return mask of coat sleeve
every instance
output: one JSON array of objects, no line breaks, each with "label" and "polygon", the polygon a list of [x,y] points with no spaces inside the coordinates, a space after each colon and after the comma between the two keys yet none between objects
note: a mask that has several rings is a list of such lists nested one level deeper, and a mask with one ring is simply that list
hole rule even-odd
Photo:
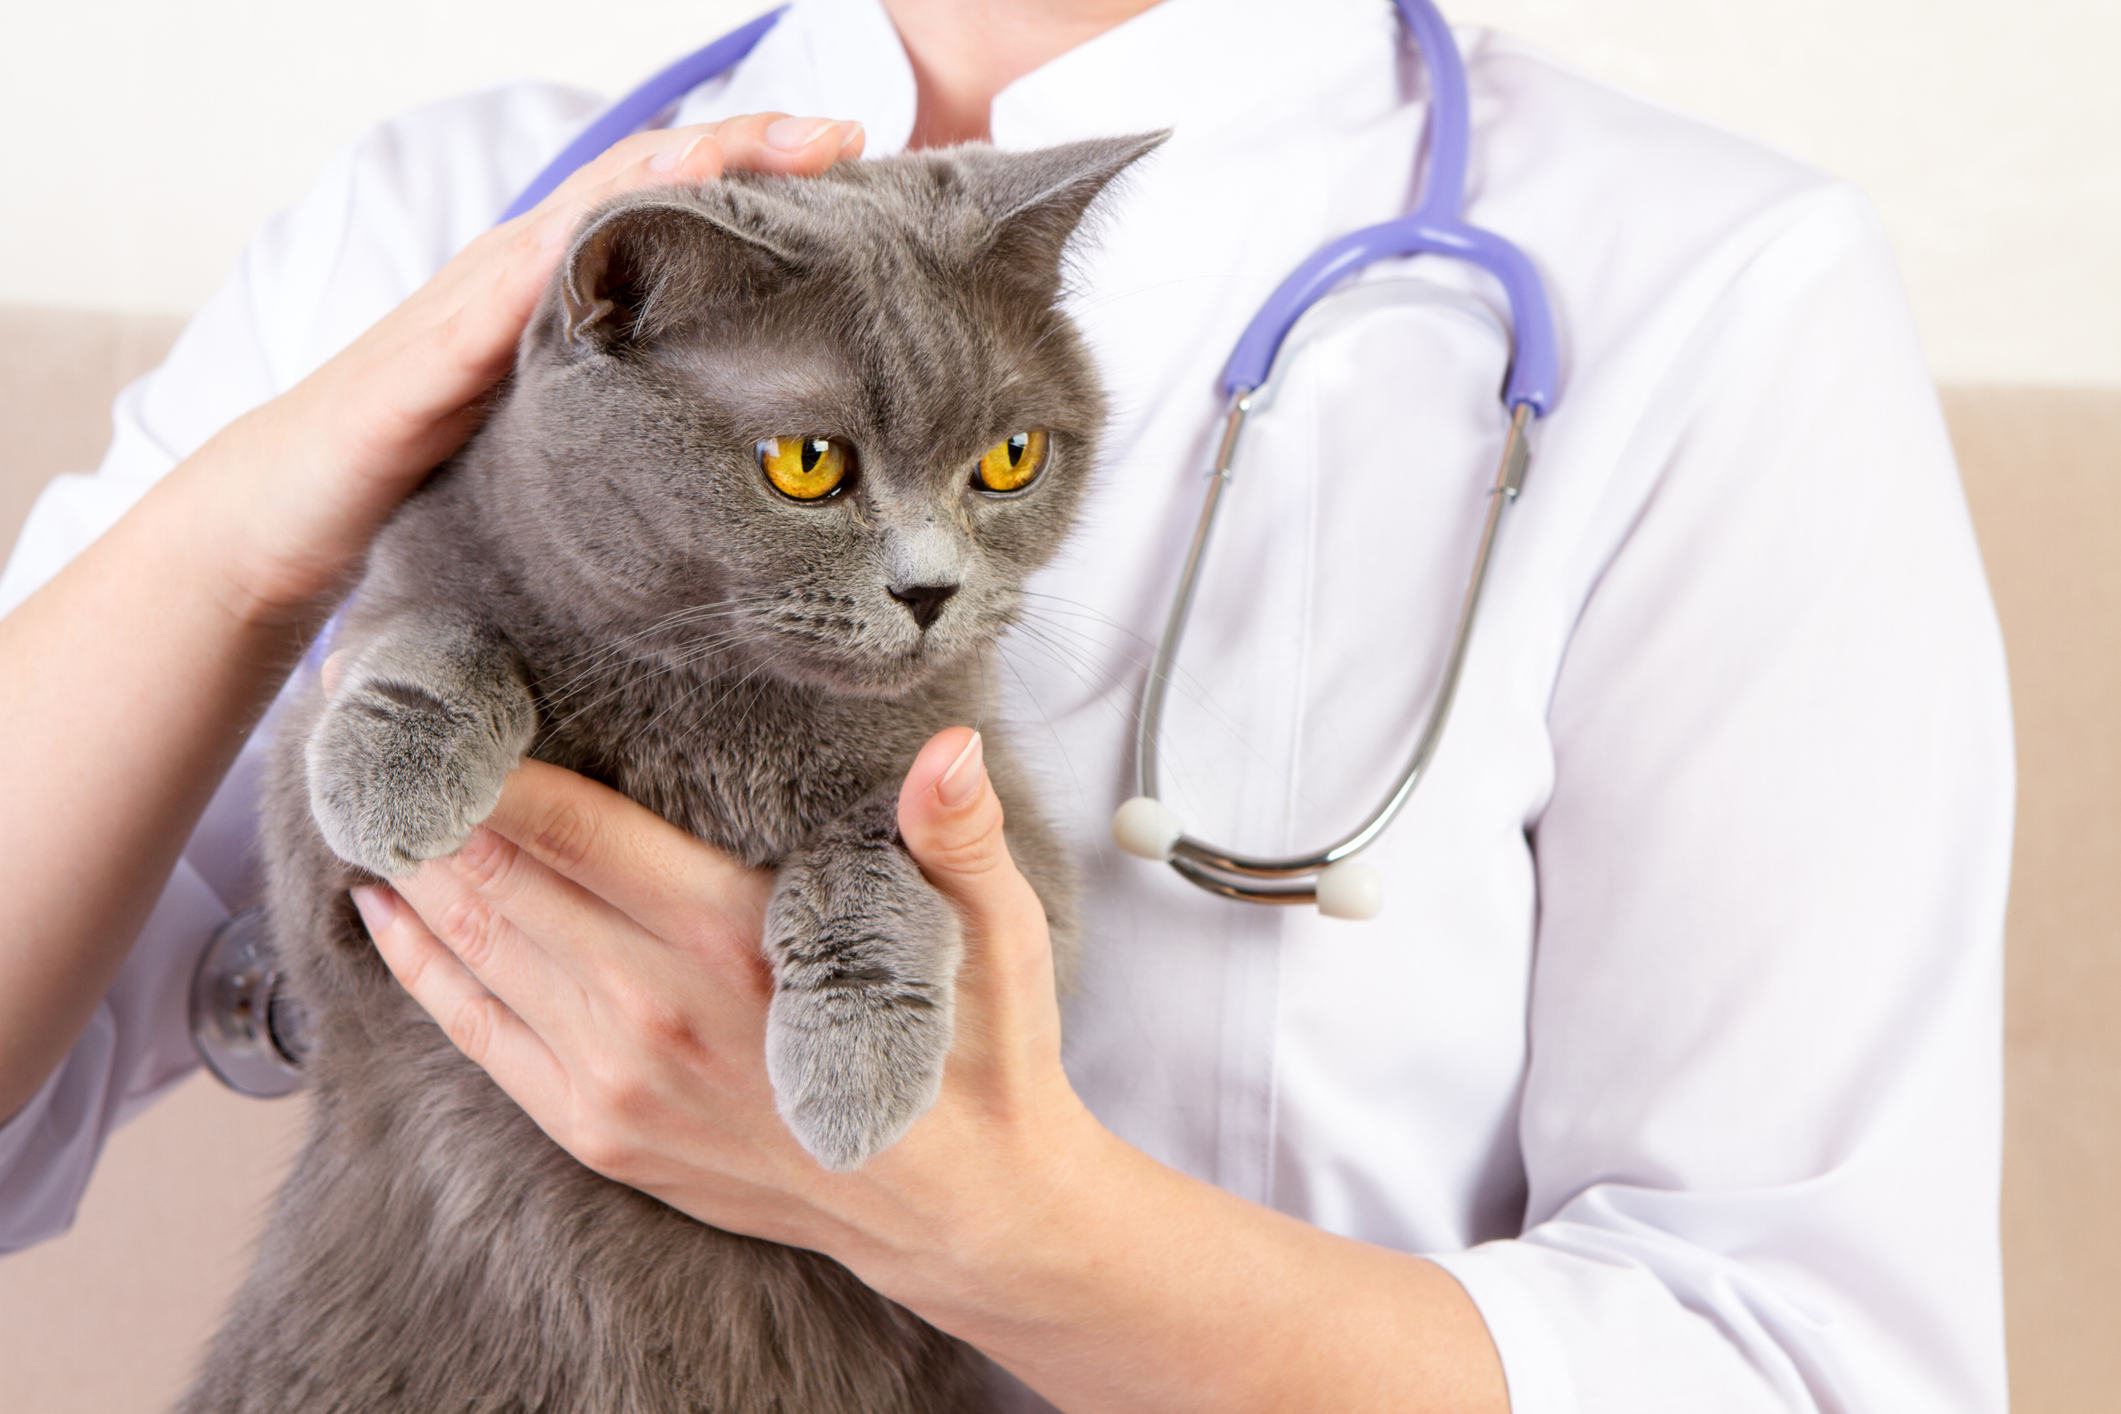
[{"label": "coat sleeve", "polygon": [[[113,443],[97,472],[56,477],[38,499],[0,578],[0,613],[11,611],[121,517],[164,474],[226,424],[298,382],[412,292],[486,225],[597,105],[589,95],[543,85],[520,85],[423,109],[372,130],[332,158],[305,200],[269,224],[243,253],[229,279],[186,328],[163,365],[124,390],[114,408]],[[73,1051],[24,1109],[0,1125],[0,1252],[14,1251],[66,1231],[108,1133],[193,1068],[186,1008],[190,973],[206,941],[229,914],[254,902],[254,800],[269,717],[208,809],[111,989]]]},{"label": "coat sleeve", "polygon": [[1943,424],[1886,243],[1860,197],[1827,190],[1736,275],[1670,366],[1612,492],[1628,524],[1582,602],[1550,708],[1555,787],[1532,828],[1539,906],[1520,1137],[1529,1186],[1523,1235],[1438,1259],[1469,1289],[1497,1338],[1518,1414],[1663,1410],[2002,1410],[2005,1400],[2000,1285],[2001,946],[2014,787],[2009,704],[2000,637]]}]

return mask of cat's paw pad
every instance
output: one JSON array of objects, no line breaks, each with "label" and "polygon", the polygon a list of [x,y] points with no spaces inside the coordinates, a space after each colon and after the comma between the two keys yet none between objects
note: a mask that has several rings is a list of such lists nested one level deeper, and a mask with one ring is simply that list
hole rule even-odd
[{"label": "cat's paw pad", "polygon": [[528,726],[450,700],[419,684],[382,678],[342,683],[313,729],[305,750],[312,813],[329,847],[343,860],[387,878],[413,873],[422,861],[454,852],[497,804],[503,782],[527,746]]},{"label": "cat's paw pad", "polygon": [[[780,1113],[803,1147],[827,1169],[849,1172],[896,1141],[935,1103],[953,1033],[953,981],[962,943],[956,914],[906,862],[907,880],[868,878],[862,906],[818,909],[816,897],[797,902],[786,879],[768,918],[768,948],[777,963],[777,986],[768,1017],[767,1062]],[[833,902],[848,904],[845,888]]]}]

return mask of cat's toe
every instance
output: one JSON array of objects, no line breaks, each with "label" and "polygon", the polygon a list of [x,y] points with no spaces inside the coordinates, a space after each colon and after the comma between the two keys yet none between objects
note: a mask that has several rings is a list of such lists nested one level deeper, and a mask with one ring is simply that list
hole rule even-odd
[{"label": "cat's toe", "polygon": [[454,852],[494,807],[517,752],[432,694],[400,684],[364,684],[334,702],[314,728],[306,752],[312,813],[327,844],[341,859],[381,876],[402,877],[416,871],[421,862]]},{"label": "cat's toe", "polygon": [[938,1094],[952,1030],[948,991],[894,980],[863,979],[845,985],[776,993],[769,1015],[766,1058],[780,1113],[802,1146],[827,1169],[848,1172],[897,1141],[932,1106]]}]

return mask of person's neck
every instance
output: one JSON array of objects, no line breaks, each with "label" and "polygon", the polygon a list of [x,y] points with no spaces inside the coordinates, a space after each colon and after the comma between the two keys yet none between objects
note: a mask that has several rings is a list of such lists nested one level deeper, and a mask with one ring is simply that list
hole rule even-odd
[{"label": "person's neck", "polygon": [[917,112],[909,148],[935,147],[989,138],[992,99],[1002,88],[1061,54],[1150,8],[1158,0],[884,0],[911,62],[918,87]]}]

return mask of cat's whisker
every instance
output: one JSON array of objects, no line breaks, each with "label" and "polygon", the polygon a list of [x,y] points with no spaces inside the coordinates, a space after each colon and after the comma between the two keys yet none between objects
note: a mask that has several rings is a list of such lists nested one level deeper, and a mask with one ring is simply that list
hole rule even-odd
[{"label": "cat's whisker", "polygon": [[713,606],[688,606],[659,617],[639,629],[616,638],[593,643],[559,665],[559,671],[564,673],[594,662],[622,654],[630,647],[692,617]]},{"label": "cat's whisker", "polygon": [[[1183,672],[1173,673],[1169,687],[1226,733],[1230,741],[1276,777],[1287,780],[1289,773],[1285,764],[1278,763],[1256,744],[1239,720],[1226,711],[1202,685]],[[1059,660],[1074,663],[1071,655],[1081,653],[1045,635],[1058,632],[1080,632],[1071,626],[1039,620],[1027,613],[1016,625],[1023,632],[1017,641],[1038,644]],[[1096,700],[1120,716],[1130,728],[1135,720],[1133,706],[1121,707],[1111,700],[1117,685],[1097,694]],[[1087,670],[1077,667],[1087,686],[1096,687]],[[1140,662],[1136,666],[1146,668],[1149,664]]]},{"label": "cat's whisker", "polygon": [[[1025,620],[1034,618],[1053,631],[1070,633],[1101,650],[1120,653],[1132,669],[1146,671],[1154,664],[1158,645],[1110,615],[1078,601],[1026,589],[1023,594],[1051,603],[1024,606]],[[1129,642],[1124,646],[1093,637],[1081,624],[1068,622],[1069,618],[1082,619],[1112,631]],[[1173,665],[1173,684],[1183,689],[1200,690],[1202,686],[1180,663]]]},{"label": "cat's whisker", "polygon": [[[557,706],[595,685],[599,676],[616,667],[626,648],[650,635],[719,618],[731,618],[749,612],[754,603],[769,602],[762,598],[755,601],[694,606],[663,617],[646,629],[580,656],[555,675],[562,686],[546,694],[547,707]],[[636,664],[647,658],[651,672],[688,664],[745,638],[743,633],[727,631],[682,646],[675,655],[666,653],[629,655]]]},{"label": "cat's whisker", "polygon": [[975,644],[975,656],[978,667],[980,689],[976,696],[975,719],[972,725],[975,733],[979,733],[985,720],[990,697],[995,695],[990,688],[990,673],[987,665],[986,654],[987,643]]},{"label": "cat's whisker", "polygon": [[[1146,638],[1098,611],[1054,596],[1039,595],[1073,607],[1078,615],[1116,630],[1136,646],[1129,648],[1118,648],[1092,636],[1083,627],[1052,616],[1054,611],[1041,606],[1025,608],[1019,623],[1037,622],[1051,632],[1071,634],[1097,650],[1120,652],[1131,669],[1145,673],[1154,666],[1156,648]],[[1181,663],[1173,664],[1170,685],[1186,699],[1204,710],[1215,710],[1206,686]]]},{"label": "cat's whisker", "polygon": [[[712,657],[727,647],[743,641],[748,635],[736,633],[726,633],[687,647],[683,653],[661,657],[649,664],[644,680],[658,675],[678,672],[705,658]],[[588,701],[574,705],[570,710],[546,722],[546,731],[554,732],[571,725],[587,714],[613,700],[638,684],[623,677],[607,685],[604,692]],[[548,711],[563,701],[561,696],[548,697],[545,704]],[[586,683],[574,691],[587,691]]]},{"label": "cat's whisker", "polygon": [[[766,665],[762,663],[749,669],[707,706],[706,713],[711,715],[719,711],[729,699],[767,671]],[[693,695],[705,690],[711,683],[704,682],[693,688]],[[672,708],[665,708],[663,713],[658,714],[657,721]]]},{"label": "cat's whisker", "polygon": [[772,604],[773,596],[760,594],[683,606],[660,616],[640,628],[616,639],[592,645],[568,661],[573,662],[622,648],[627,645],[690,622],[740,613]]},{"label": "cat's whisker", "polygon": [[1090,689],[1099,697],[1109,697],[1119,686],[1118,681],[1107,681],[1112,677],[1099,656],[1059,637],[1051,626],[1026,619],[1020,619],[1009,639],[1029,642],[1045,650],[1050,657],[1067,667],[1081,686]]},{"label": "cat's whisker", "polygon": [[1058,755],[1067,770],[1076,796],[1086,810],[1095,809],[1075,767],[1064,740],[1039,699],[1005,650],[997,643],[997,655],[1016,679],[1024,694],[1038,713],[1047,732],[1053,741]]},{"label": "cat's whisker", "polygon": [[559,666],[559,673],[569,673],[604,659],[617,657],[638,643],[675,629],[721,617],[735,617],[771,602],[763,595],[749,599],[688,606],[662,616],[634,632],[591,646]]},{"label": "cat's whisker", "polygon": [[1081,601],[1026,587],[1018,590],[1019,597],[1047,601],[1079,616],[1089,618],[1115,630],[1122,635],[1153,651],[1155,645],[1146,637],[1111,615]]},{"label": "cat's whisker", "polygon": [[[1086,701],[1094,705],[1124,731],[1131,730],[1132,715],[1130,706],[1116,699],[1112,688],[1099,690],[1094,674],[1067,648],[1033,633],[1028,632],[999,642],[996,647],[1006,655],[1013,648],[1035,649],[1064,674],[1092,690]],[[1044,710],[1021,673],[1012,663],[1012,670],[1042,715]]]},{"label": "cat's whisker", "polygon": [[651,677],[686,670],[707,659],[717,656],[729,648],[748,641],[750,636],[746,631],[726,630],[684,645],[676,650],[634,658],[629,673],[618,675],[617,682],[622,687],[638,679],[636,675]]},{"label": "cat's whisker", "polygon": [[[1147,663],[1136,660],[1123,650],[1115,655],[1109,645],[1069,625],[1056,623],[1028,614],[1016,621],[1013,636],[1022,641],[1034,642],[1057,660],[1064,662],[1081,685],[1091,690],[1099,700],[1126,699],[1130,705],[1114,708],[1122,718],[1132,713],[1131,699],[1137,694],[1137,678]],[[1120,670],[1115,671],[1115,656]]]},{"label": "cat's whisker", "polygon": [[[560,680],[563,686],[549,694],[548,700],[557,703],[589,690],[613,675],[624,676],[623,670],[657,672],[666,667],[674,658],[683,659],[695,653],[703,644],[695,643],[687,645],[677,653],[631,654],[622,662],[616,653],[606,654],[603,661],[579,664]],[[740,635],[725,631],[708,637],[704,644],[717,645],[732,641]]]}]

